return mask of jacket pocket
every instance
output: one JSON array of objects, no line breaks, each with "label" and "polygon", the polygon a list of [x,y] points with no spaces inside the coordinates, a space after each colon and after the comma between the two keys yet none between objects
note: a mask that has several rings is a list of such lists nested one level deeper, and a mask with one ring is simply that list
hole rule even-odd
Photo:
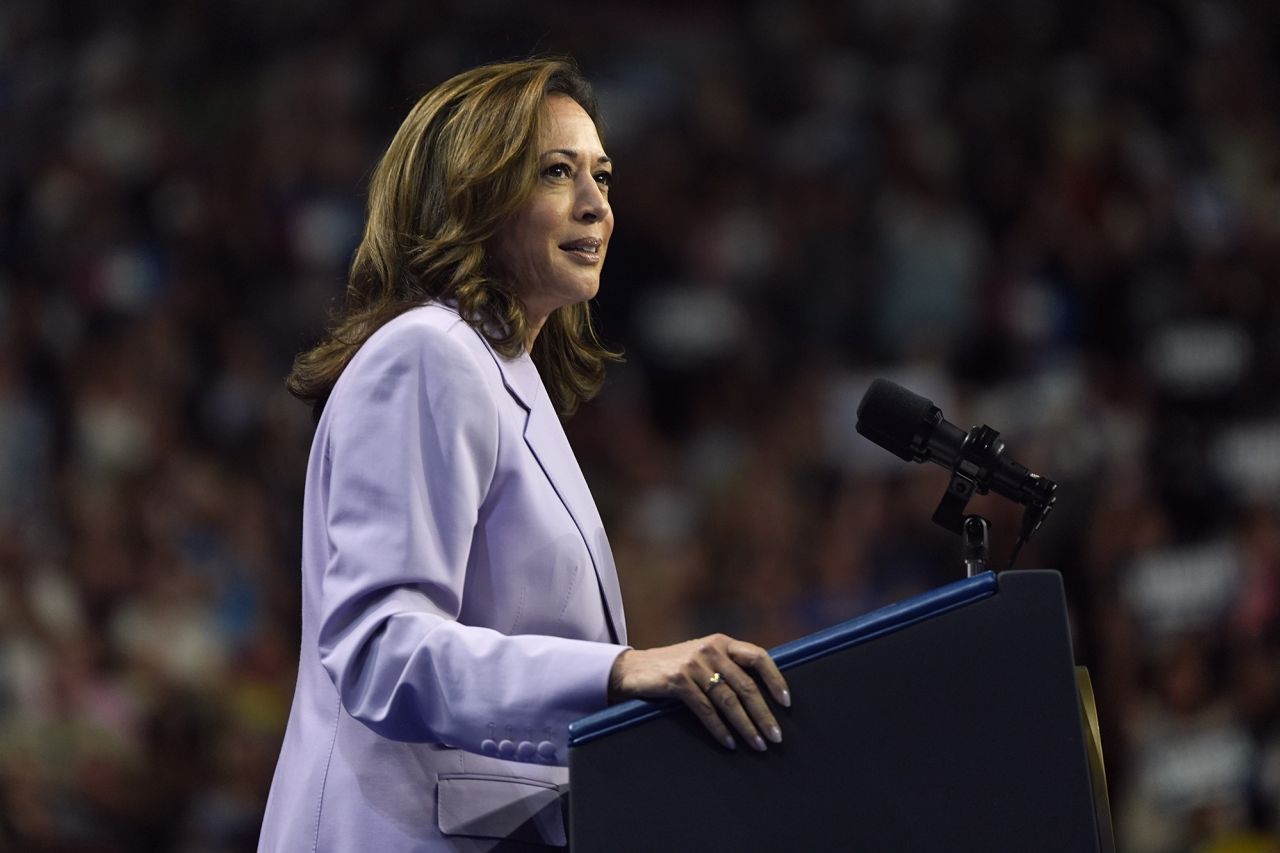
[{"label": "jacket pocket", "polygon": [[561,803],[561,789],[553,784],[537,780],[486,774],[443,774],[438,777],[437,796],[437,819],[442,834],[513,840],[562,847],[568,844]]}]

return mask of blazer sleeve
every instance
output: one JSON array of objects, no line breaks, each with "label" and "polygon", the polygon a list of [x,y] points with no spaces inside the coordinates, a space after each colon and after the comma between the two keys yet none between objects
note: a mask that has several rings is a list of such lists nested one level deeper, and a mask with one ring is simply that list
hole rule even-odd
[{"label": "blazer sleeve", "polygon": [[461,624],[457,621],[473,533],[496,469],[499,411],[474,355],[444,329],[406,322],[371,338],[348,366],[329,403],[323,517],[328,545],[321,586],[320,657],[348,713],[381,735],[397,740],[428,741],[492,755],[492,739],[505,731],[528,732],[555,745],[555,754],[519,757],[567,764],[567,726],[572,720],[606,706],[608,672],[623,646],[548,636],[508,636],[491,629]]}]

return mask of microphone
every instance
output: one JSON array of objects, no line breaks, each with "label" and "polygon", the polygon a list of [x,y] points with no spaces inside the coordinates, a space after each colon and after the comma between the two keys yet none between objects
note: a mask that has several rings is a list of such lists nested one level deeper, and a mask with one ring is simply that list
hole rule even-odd
[{"label": "microphone", "polygon": [[957,533],[962,531],[964,507],[972,493],[985,494],[992,491],[1027,507],[1023,526],[1024,538],[1040,526],[1055,502],[1056,483],[1031,472],[1005,454],[1005,444],[989,426],[976,427],[968,433],[944,419],[941,410],[929,400],[885,379],[875,379],[857,408],[857,432],[907,462],[931,461],[953,471],[952,485],[934,520]]}]

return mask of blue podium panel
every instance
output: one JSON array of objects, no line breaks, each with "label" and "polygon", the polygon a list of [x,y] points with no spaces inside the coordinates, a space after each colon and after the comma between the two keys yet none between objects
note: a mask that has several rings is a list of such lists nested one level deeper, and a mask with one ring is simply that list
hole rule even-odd
[{"label": "blue podium panel", "polygon": [[646,851],[967,851],[1025,851],[1075,853],[1104,849],[1095,812],[1060,577],[1055,572],[1014,572],[965,580],[774,649],[796,698],[791,709],[776,708],[785,741],[760,754],[742,745],[732,753],[714,742],[691,713],[671,703],[628,702],[571,725],[570,842],[575,853]]}]

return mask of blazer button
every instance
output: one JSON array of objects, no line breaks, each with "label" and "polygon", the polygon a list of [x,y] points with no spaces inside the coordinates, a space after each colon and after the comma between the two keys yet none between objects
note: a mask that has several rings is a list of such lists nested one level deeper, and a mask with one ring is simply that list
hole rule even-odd
[{"label": "blazer button", "polygon": [[555,744],[549,741],[542,741],[537,746],[537,753],[544,761],[554,761],[556,750]]},{"label": "blazer button", "polygon": [[532,760],[536,753],[536,747],[532,742],[526,741],[522,741],[518,744],[517,751],[517,758],[521,761],[527,762]]},{"label": "blazer button", "polygon": [[492,757],[497,756],[499,747],[497,743],[492,739],[485,739],[480,743],[481,754]]},{"label": "blazer button", "polygon": [[516,753],[516,746],[514,742],[508,739],[503,739],[498,745],[498,753],[501,758],[510,759],[514,757]]}]

